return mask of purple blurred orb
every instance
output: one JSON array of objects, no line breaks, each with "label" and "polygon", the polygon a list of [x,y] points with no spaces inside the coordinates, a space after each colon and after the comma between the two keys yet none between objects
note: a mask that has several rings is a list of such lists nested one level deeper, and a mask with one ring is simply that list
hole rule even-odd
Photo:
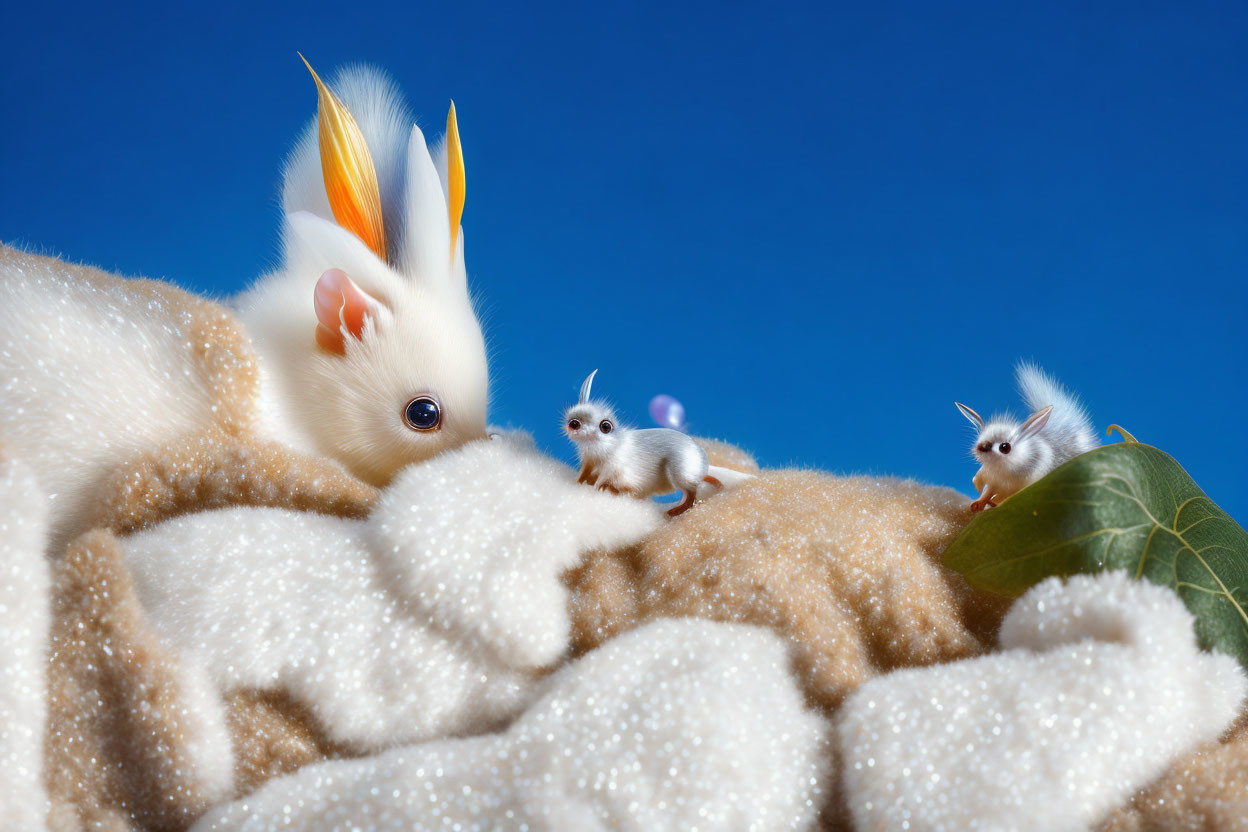
[{"label": "purple blurred orb", "polygon": [[661,394],[654,397],[649,403],[649,412],[654,421],[661,427],[684,431],[685,425],[685,408],[678,400],[668,394]]}]

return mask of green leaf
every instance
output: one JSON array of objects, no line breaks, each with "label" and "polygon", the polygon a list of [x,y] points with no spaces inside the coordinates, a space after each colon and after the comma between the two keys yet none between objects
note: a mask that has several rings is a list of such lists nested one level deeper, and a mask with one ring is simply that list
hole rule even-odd
[{"label": "green leaf", "polygon": [[978,515],[945,552],[944,562],[980,589],[1014,597],[1046,577],[1119,569],[1175,589],[1196,619],[1196,631],[1202,645],[1231,654],[1248,668],[1248,534],[1201,490],[1174,459],[1154,447],[1132,441],[1096,449],[1071,460],[999,505]]}]

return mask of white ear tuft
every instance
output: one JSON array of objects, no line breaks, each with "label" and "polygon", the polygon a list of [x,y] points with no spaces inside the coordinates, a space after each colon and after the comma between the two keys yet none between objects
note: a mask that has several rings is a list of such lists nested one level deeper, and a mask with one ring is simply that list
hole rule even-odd
[{"label": "white ear tuft", "polygon": [[977,430],[982,430],[984,423],[982,417],[973,409],[961,403],[955,402],[956,406],[962,414],[975,426]]}]

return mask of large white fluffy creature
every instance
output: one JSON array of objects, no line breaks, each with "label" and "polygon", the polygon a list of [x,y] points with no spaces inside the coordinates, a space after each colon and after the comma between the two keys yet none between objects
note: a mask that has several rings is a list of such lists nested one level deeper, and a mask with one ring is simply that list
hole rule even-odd
[{"label": "large white fluffy creature", "polygon": [[194,830],[266,830],[286,827],[313,830],[492,830],[497,829],[562,830],[796,830],[813,827],[824,776],[826,722],[804,707],[782,642],[769,632],[739,625],[688,620],[656,622],[616,639],[552,676],[542,697],[502,734],[441,741],[394,750],[372,758],[315,765],[270,783],[248,797],[207,813]]},{"label": "large white fluffy creature", "polygon": [[1131,578],[1125,571],[1043,581],[1016,602],[1001,627],[1001,653],[954,663],[890,673],[861,686],[847,701],[838,717],[844,789],[858,829],[956,830],[961,828],[1083,830],[1161,773],[1176,755],[1201,742],[1214,739],[1232,723],[1244,697],[1246,682],[1238,663],[1231,656],[1203,653],[1196,647],[1191,616],[1173,590]]},{"label": "large white fluffy creature", "polygon": [[482,440],[408,469],[395,479],[370,517],[362,521],[262,508],[227,509],[174,519],[122,541],[134,583],[150,623],[184,663],[204,668],[218,690],[277,689],[304,705],[328,737],[361,753],[427,738],[489,730],[514,716],[531,700],[538,673],[564,655],[571,631],[561,574],[591,548],[627,545],[656,529],[662,515],[655,504],[620,500],[576,485],[572,471],[514,440]]},{"label": "large white fluffy creature", "polygon": [[[302,451],[337,459],[364,479],[381,485],[402,466],[484,435],[487,382],[485,345],[468,293],[459,218],[463,207],[463,165],[453,113],[448,125],[450,151],[429,149],[388,79],[370,70],[348,70],[336,81],[337,95],[320,85],[321,124],[310,126],[288,160],[284,190],[283,266],[242,295],[237,305],[260,359],[261,390],[257,432]],[[56,508],[58,542],[78,529],[97,483],[127,457],[214,424],[216,404],[207,392],[200,360],[209,332],[173,298],[109,276],[88,280],[88,270],[0,247],[0,435],[33,467]],[[326,153],[327,146],[353,152]]]},{"label": "large white fluffy creature", "polygon": [[46,673],[49,615],[48,566],[43,555],[47,504],[31,470],[0,448],[0,820],[4,829],[43,829],[47,810],[42,767],[46,702]]}]

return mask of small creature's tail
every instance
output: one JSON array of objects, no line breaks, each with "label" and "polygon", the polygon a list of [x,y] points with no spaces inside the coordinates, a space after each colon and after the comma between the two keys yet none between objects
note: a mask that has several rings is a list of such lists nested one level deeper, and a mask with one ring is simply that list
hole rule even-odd
[{"label": "small creature's tail", "polygon": [[1049,406],[1053,407],[1052,413],[1043,431],[1064,461],[1099,446],[1098,438],[1085,409],[1077,396],[1071,393],[1057,381],[1035,365],[1021,361],[1015,371],[1020,392],[1030,411],[1035,412]]},{"label": "small creature's tail", "polygon": [[718,483],[718,488],[726,489],[730,489],[749,479],[753,479],[755,475],[728,468],[717,466],[709,466],[707,478],[712,479]]}]

